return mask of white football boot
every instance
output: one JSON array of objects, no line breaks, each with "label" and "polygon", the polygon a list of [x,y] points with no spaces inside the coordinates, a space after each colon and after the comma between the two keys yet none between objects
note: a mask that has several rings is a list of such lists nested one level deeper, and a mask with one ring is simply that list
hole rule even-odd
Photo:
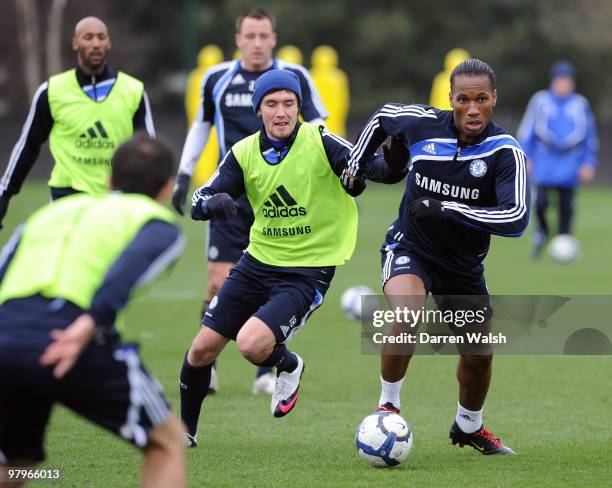
[{"label": "white football boot", "polygon": [[301,357],[296,354],[298,360],[298,364],[294,371],[290,373],[286,372],[277,373],[275,388],[272,395],[271,406],[271,412],[276,417],[282,417],[288,414],[294,407],[297,401],[299,390],[300,380],[304,370],[304,363]]}]

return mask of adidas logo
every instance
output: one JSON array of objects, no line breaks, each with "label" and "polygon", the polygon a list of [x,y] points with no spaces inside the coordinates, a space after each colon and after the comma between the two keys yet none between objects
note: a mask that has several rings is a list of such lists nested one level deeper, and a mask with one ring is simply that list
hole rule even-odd
[{"label": "adidas logo", "polygon": [[436,154],[435,144],[433,142],[422,147],[422,151],[423,150],[428,153],[434,155]]},{"label": "adidas logo", "polygon": [[[83,138],[87,138],[88,136],[91,138],[95,138],[99,137],[104,138],[108,138],[108,135],[100,121],[99,120],[94,123],[94,126],[90,127],[78,137]],[[95,129],[99,130],[97,133]]]},{"label": "adidas logo", "polygon": [[79,148],[93,148],[97,149],[101,148],[106,149],[115,149],[115,142],[108,140],[109,136],[101,122],[98,120],[90,127],[80,134],[78,139],[75,142],[75,146]]},{"label": "adidas logo", "polygon": [[283,185],[277,187],[275,192],[264,202],[263,215],[268,218],[274,218],[305,216],[307,213],[306,209],[298,204],[285,188]]},{"label": "adidas logo", "polygon": [[239,73],[232,79],[231,84],[231,85],[244,84],[246,81],[243,76]]},{"label": "adidas logo", "polygon": [[280,327],[283,334],[286,337],[290,329],[290,327],[285,325],[281,325]]}]

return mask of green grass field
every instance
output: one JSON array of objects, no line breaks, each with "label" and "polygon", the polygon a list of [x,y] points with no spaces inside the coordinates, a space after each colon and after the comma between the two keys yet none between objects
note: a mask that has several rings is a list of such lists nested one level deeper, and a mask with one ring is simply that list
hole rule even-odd
[{"label": "green grass field", "polygon": [[[343,318],[339,306],[339,296],[349,285],[366,284],[379,291],[379,245],[396,211],[403,188],[399,185],[393,188],[372,186],[360,200],[360,228],[357,249],[351,263],[339,269],[324,304],[290,345],[304,357],[307,366],[298,406],[286,419],[274,419],[269,412],[269,397],[251,395],[254,368],[241,358],[231,342],[219,364],[220,392],[206,400],[199,428],[200,448],[188,452],[189,486],[530,486],[609,486],[612,481],[612,357],[538,356],[497,356],[491,389],[485,407],[485,424],[521,455],[515,458],[483,457],[473,450],[449,446],[448,432],[456,411],[457,389],[454,373],[456,357],[420,356],[413,361],[403,388],[402,415],[411,423],[415,437],[413,452],[406,462],[394,470],[375,469],[358,460],[353,441],[355,428],[364,416],[375,409],[379,394],[378,357],[360,354],[360,324]],[[490,291],[499,294],[612,294],[612,261],[609,251],[612,240],[612,187],[584,189],[579,196],[576,234],[583,244],[583,259],[570,266],[558,266],[545,257],[536,263],[529,259],[529,235],[517,240],[495,238],[485,265]],[[146,297],[141,298],[130,308],[126,339],[140,341],[145,364],[159,377],[175,409],[178,405],[177,379],[183,355],[198,327],[198,315],[204,284],[204,224],[182,220],[188,239],[187,249],[171,277],[157,284]],[[141,460],[138,452],[121,441],[80,420],[63,408],[56,408],[47,434],[47,467],[64,469],[64,481],[49,486],[92,487],[136,487]],[[48,193],[42,184],[30,184],[12,203],[1,239],[4,243],[18,222],[47,200]]]}]

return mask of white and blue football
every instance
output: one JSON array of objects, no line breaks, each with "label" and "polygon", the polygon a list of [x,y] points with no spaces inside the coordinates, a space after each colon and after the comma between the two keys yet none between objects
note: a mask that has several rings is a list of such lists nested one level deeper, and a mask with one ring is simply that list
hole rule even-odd
[{"label": "white and blue football", "polygon": [[364,285],[356,285],[345,290],[341,297],[341,307],[344,314],[348,319],[360,320],[362,317],[362,295],[375,295],[375,292],[370,288]]},{"label": "white and blue football", "polygon": [[355,438],[357,450],[362,460],[376,467],[393,467],[398,465],[407,458],[411,451],[413,442],[413,436],[409,425],[400,415],[389,412],[376,412],[365,417],[357,429]]}]

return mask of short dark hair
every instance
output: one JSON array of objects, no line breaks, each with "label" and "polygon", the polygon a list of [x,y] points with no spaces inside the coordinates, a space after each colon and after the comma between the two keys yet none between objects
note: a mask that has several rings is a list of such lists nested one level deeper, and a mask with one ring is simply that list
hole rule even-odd
[{"label": "short dark hair", "polygon": [[252,18],[260,20],[264,19],[268,19],[270,21],[273,31],[276,32],[276,17],[266,10],[261,8],[255,8],[244,12],[236,18],[236,33],[240,32],[243,21],[247,18]]},{"label": "short dark hair", "polygon": [[492,90],[494,90],[496,78],[494,70],[485,62],[479,59],[468,59],[457,65],[453,70],[450,77],[450,83],[452,88],[456,76],[464,75],[465,76],[475,76],[484,75],[489,78]]},{"label": "short dark hair", "polygon": [[112,170],[111,175],[113,189],[128,193],[143,194],[155,199],[163,187],[175,175],[175,161],[173,153],[166,144],[157,139],[153,139],[146,134],[141,132],[122,144],[112,157]]}]

